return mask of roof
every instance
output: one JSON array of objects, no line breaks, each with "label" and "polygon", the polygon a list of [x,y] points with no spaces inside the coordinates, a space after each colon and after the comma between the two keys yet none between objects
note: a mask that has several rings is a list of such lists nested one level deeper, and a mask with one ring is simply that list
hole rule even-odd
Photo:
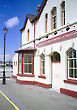
[{"label": "roof", "polygon": [[34,49],[34,48],[30,46],[31,47],[27,47],[27,48],[15,51],[15,53],[33,53],[38,49]]},{"label": "roof", "polygon": [[26,26],[27,21],[29,18],[29,20],[32,24],[36,16],[31,14],[27,14],[26,16],[26,20],[25,21],[24,26],[20,31],[24,30]]},{"label": "roof", "polygon": [[48,0],[43,0],[42,4],[38,13],[37,16],[31,14],[27,14],[26,17],[26,19],[24,25],[22,29],[19,30],[22,31],[25,29],[28,18],[29,19],[31,23],[32,23],[37,20],[38,20],[46,4]]}]

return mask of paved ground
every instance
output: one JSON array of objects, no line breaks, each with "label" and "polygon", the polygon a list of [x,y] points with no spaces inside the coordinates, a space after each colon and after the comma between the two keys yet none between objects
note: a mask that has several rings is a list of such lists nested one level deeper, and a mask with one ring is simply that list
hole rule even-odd
[{"label": "paved ground", "polygon": [[[9,79],[11,80],[7,80],[6,85],[2,85],[2,80],[0,80],[0,89],[14,104],[21,110],[77,110],[77,99],[75,98],[70,97],[59,93],[52,91],[54,90],[46,89],[41,87],[30,85],[21,85],[16,83],[14,79]],[[16,110],[4,97],[0,94],[0,110]]]}]

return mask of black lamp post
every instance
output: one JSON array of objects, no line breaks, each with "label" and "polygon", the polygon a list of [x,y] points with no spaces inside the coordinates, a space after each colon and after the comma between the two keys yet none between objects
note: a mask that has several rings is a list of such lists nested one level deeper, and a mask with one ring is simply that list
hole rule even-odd
[{"label": "black lamp post", "polygon": [[4,40],[4,65],[3,76],[3,80],[2,84],[6,84],[5,71],[5,45],[6,35],[8,31],[6,28],[6,26],[3,30]]}]

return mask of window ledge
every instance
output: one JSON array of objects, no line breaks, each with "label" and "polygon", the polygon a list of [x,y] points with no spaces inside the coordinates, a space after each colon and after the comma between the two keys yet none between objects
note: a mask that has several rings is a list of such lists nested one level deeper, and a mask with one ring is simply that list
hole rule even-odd
[{"label": "window ledge", "polygon": [[63,81],[66,83],[68,83],[77,85],[77,80],[68,79]]},{"label": "window ledge", "polygon": [[46,79],[46,76],[44,75],[41,75],[37,77],[41,78]]},{"label": "window ledge", "polygon": [[27,77],[34,77],[36,75],[32,74],[19,74],[16,76],[21,76],[24,77],[22,76]]}]

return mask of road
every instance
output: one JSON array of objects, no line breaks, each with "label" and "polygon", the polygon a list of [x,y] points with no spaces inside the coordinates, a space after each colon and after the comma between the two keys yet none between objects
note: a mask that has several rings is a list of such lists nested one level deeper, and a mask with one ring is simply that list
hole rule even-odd
[{"label": "road", "polygon": [[[16,83],[15,79],[9,78],[11,79],[7,79],[6,84],[7,85],[3,85],[2,82],[1,78],[0,80],[0,92],[1,90],[0,95],[0,110],[77,110],[77,98],[73,98],[69,96],[61,94],[56,92],[51,89],[48,89],[40,87],[33,85],[21,85]],[[4,94],[5,96],[2,95]],[[6,99],[8,98],[9,100]]]}]

